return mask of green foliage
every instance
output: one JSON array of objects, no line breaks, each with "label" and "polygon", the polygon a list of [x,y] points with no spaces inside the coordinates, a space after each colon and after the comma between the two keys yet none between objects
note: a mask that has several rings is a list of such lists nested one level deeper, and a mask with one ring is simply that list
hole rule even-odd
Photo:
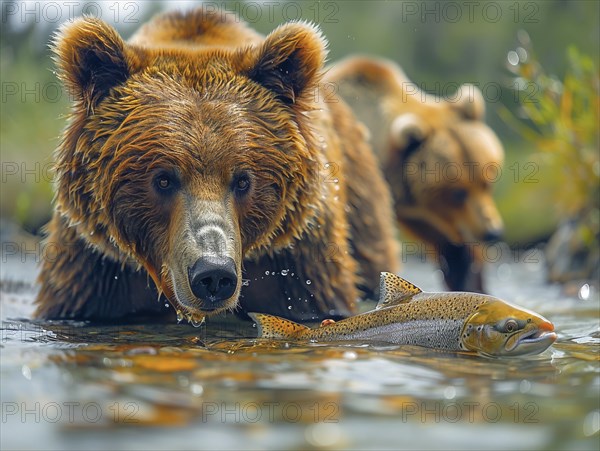
[{"label": "green foliage", "polygon": [[[591,55],[600,55],[598,15],[600,3],[595,1],[540,0],[523,2],[488,2],[502,11],[499,21],[488,20],[484,14],[485,2],[471,5],[461,2],[341,1],[273,2],[260,8],[262,14],[256,19],[256,5],[262,2],[224,0],[215,4],[237,12],[253,27],[265,34],[287,19],[295,18],[318,22],[330,43],[329,61],[333,62],[348,55],[357,53],[390,58],[400,64],[411,79],[428,92],[443,94],[448,86],[468,82],[484,87],[497,84],[501,76],[502,62],[517,30],[525,28],[536,44],[536,50],[547,71],[564,75],[566,42]],[[0,127],[0,156],[3,162],[16,163],[29,169],[49,164],[69,108],[69,99],[64,91],[57,101],[43,94],[45,87],[57,83],[48,47],[51,35],[60,24],[28,13],[24,24],[21,14],[10,16],[0,29],[0,76],[2,83],[17,84],[20,92],[3,100]],[[557,185],[554,166],[546,165],[540,171],[539,184],[533,186],[515,182],[508,168],[499,182],[498,201],[510,235],[521,244],[544,237],[554,225],[548,214],[553,198],[544,199],[539,193]],[[50,217],[52,190],[49,178],[18,175],[7,177],[0,190],[0,216],[15,222],[31,231],[36,231]],[[486,97],[488,107],[486,121],[499,136],[507,151],[507,168],[515,161],[530,162],[526,144],[497,117],[500,104],[506,104],[514,113],[516,105],[510,105],[511,95],[504,89],[500,101],[492,88]],[[116,20],[112,2],[76,2],[74,16],[79,15],[89,5],[101,5],[105,8],[103,18],[127,38],[155,12],[176,8],[173,4],[165,1],[125,2],[140,7],[132,23]],[[459,20],[451,20],[450,12],[458,7],[462,13]],[[32,94],[21,95],[35,89],[43,95],[38,102]],[[189,2],[186,6],[191,6],[200,2]],[[408,12],[416,6],[416,13]],[[468,12],[473,6],[474,14]]]},{"label": "green foliage", "polygon": [[517,90],[520,105],[516,117],[506,109],[501,110],[500,115],[518,131],[521,136],[535,146],[539,160],[560,169],[556,186],[557,207],[561,216],[570,217],[584,210],[599,208],[600,196],[600,143],[598,130],[600,105],[600,82],[598,70],[591,58],[582,54],[574,47],[568,48],[568,63],[566,72],[562,80],[547,73],[533,52],[526,35],[521,35],[521,47],[509,54],[509,66],[514,75],[514,86]]}]

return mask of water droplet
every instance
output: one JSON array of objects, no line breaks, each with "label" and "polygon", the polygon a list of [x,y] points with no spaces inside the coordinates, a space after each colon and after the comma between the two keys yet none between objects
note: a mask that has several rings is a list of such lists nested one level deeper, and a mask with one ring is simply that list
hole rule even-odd
[{"label": "water droplet", "polygon": [[509,64],[516,66],[519,62],[519,56],[516,51],[511,51],[513,50],[509,51],[507,57]]},{"label": "water droplet", "polygon": [[454,386],[447,386],[444,390],[444,397],[447,399],[454,399],[456,395],[456,390]]},{"label": "water droplet", "polygon": [[22,374],[27,380],[31,380],[32,378],[31,370],[29,366],[27,365],[22,365],[22,369],[21,370]]},{"label": "water droplet", "polygon": [[588,413],[585,418],[583,424],[583,432],[585,436],[590,437],[596,434],[600,431],[600,410],[596,410]]},{"label": "water droplet", "polygon": [[114,277],[115,280],[118,280],[118,276],[116,274]]},{"label": "water droplet", "polygon": [[203,386],[199,384],[192,384],[190,387],[190,391],[195,395],[202,395],[203,391]]},{"label": "water droplet", "polygon": [[519,42],[520,43],[525,46],[529,45],[531,41],[529,35],[524,29],[521,29],[517,31],[517,38]]},{"label": "water droplet", "polygon": [[203,317],[199,320],[194,319],[196,318],[192,318],[190,322],[191,322],[192,326],[196,328],[199,327],[204,324],[205,321],[205,317]]},{"label": "water droplet", "polygon": [[582,300],[588,300],[590,296],[590,285],[586,283],[580,287],[578,294],[578,297]]},{"label": "water droplet", "polygon": [[520,383],[519,387],[519,391],[522,393],[527,393],[530,391],[531,387],[531,382],[525,379],[523,379]]},{"label": "water droplet", "polygon": [[165,303],[164,306],[165,304],[165,308],[169,308],[169,303]]},{"label": "water droplet", "polygon": [[307,281],[306,279],[306,284],[309,285],[312,283],[310,279],[308,279]]},{"label": "water droplet", "polygon": [[281,270],[281,275],[283,276],[287,276],[289,271],[288,269],[283,269],[285,270]]},{"label": "water droplet", "polygon": [[269,271],[265,271],[265,275],[269,275],[271,273]]},{"label": "water droplet", "polygon": [[242,279],[242,286],[249,286],[250,284],[250,280],[248,279]]},{"label": "water droplet", "polygon": [[288,310],[291,310],[292,308],[292,307],[290,304],[288,307]]},{"label": "water droplet", "polygon": [[316,449],[324,449],[343,448],[344,438],[345,437],[344,432],[340,426],[335,423],[316,423],[309,426],[305,430],[305,437],[307,442]]},{"label": "water droplet", "polygon": [[516,50],[516,52],[519,58],[519,61],[523,63],[527,61],[528,57],[528,54],[526,50],[522,47],[518,47]]}]

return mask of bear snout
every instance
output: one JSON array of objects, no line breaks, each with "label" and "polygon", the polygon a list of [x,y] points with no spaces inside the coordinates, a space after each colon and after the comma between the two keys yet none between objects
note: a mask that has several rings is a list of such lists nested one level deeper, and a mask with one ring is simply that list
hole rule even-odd
[{"label": "bear snout", "polygon": [[503,232],[504,232],[502,228],[493,228],[486,230],[486,231],[483,237],[483,240],[488,243],[494,243],[499,241],[503,236]]},{"label": "bear snout", "polygon": [[211,310],[221,307],[223,303],[232,297],[236,290],[238,277],[235,262],[232,258],[221,256],[203,256],[196,261],[193,266],[188,269],[188,278],[191,290],[195,296],[203,301],[204,305],[203,310]]}]

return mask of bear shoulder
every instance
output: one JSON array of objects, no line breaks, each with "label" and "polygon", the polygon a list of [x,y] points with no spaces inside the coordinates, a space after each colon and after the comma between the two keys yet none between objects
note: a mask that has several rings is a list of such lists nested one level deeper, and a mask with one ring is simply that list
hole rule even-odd
[{"label": "bear shoulder", "polygon": [[331,65],[326,71],[328,80],[342,80],[347,84],[352,83],[360,85],[364,88],[370,88],[382,92],[395,93],[402,89],[404,83],[410,83],[409,79],[399,66],[386,59],[374,57],[357,55],[348,57]]}]

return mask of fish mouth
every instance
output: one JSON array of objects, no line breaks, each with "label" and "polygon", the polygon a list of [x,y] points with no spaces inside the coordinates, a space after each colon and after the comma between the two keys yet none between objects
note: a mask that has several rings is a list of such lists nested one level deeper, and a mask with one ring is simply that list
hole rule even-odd
[{"label": "fish mouth", "polygon": [[541,352],[546,349],[555,342],[557,338],[557,334],[551,329],[540,327],[523,333],[510,344],[511,340],[507,344],[506,350],[508,355],[521,355],[536,354]]}]

